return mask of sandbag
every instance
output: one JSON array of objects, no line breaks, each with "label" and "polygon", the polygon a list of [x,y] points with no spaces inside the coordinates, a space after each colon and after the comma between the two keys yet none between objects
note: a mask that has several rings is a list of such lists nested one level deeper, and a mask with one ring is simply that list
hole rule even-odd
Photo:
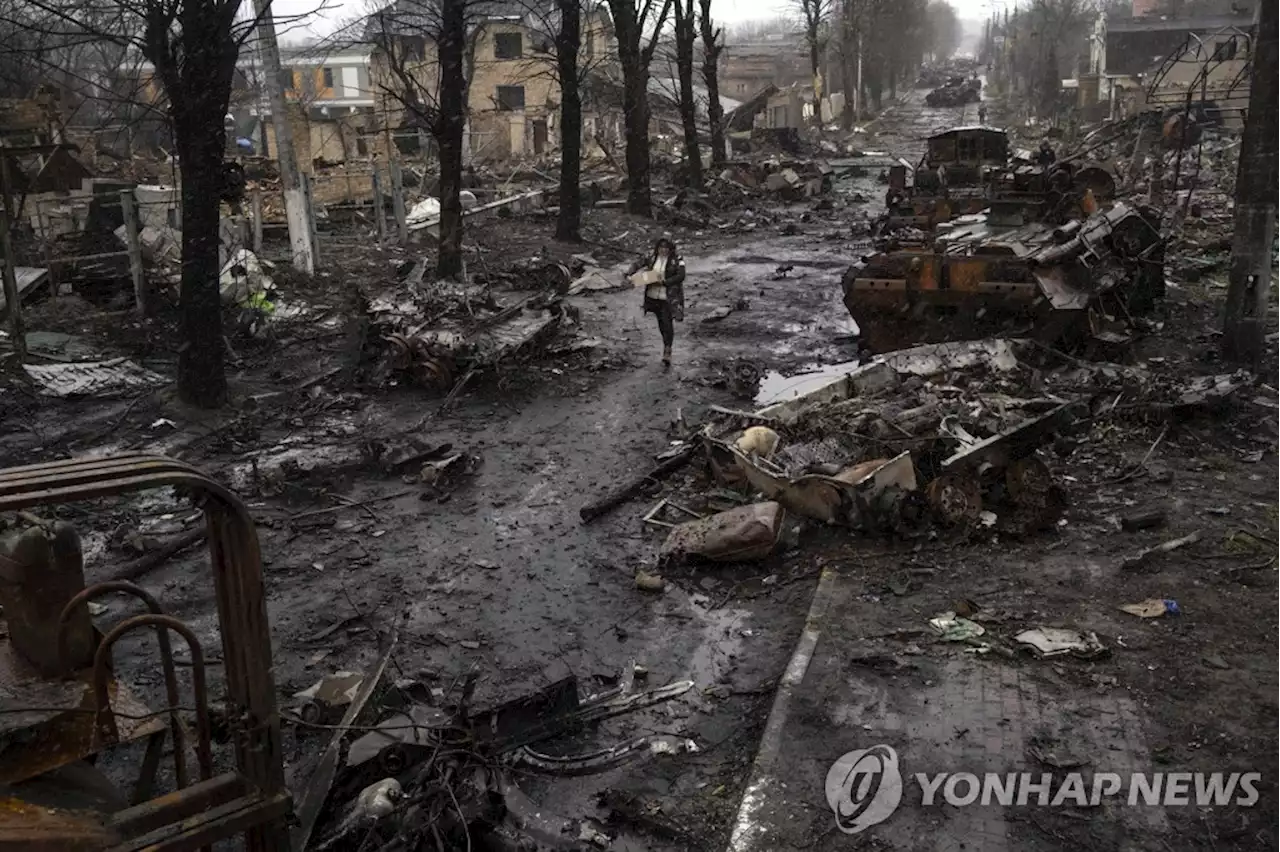
[{"label": "sandbag", "polygon": [[660,557],[664,560],[692,555],[719,562],[753,561],[763,559],[772,553],[778,542],[785,518],[785,510],[777,502],[764,502],[736,508],[702,519],[681,524],[670,532],[660,551]]}]

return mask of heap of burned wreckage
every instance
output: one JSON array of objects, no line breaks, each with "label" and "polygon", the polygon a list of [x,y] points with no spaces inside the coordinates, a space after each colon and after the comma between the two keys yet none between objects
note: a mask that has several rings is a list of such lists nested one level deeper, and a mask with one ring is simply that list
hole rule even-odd
[{"label": "heap of burned wreckage", "polygon": [[874,250],[848,271],[843,282],[845,304],[859,326],[864,347],[872,351],[888,351],[917,343],[1000,334],[1021,335],[1071,352],[1081,346],[1117,347],[1128,342],[1127,329],[1137,325],[1163,295],[1165,238],[1159,213],[1150,207],[1115,201],[1117,183],[1107,166],[1078,157],[1050,158],[1012,152],[1005,131],[979,126],[956,128],[930,137],[925,157],[913,168],[902,162],[890,170],[885,214],[877,224]]},{"label": "heap of burned wreckage", "polygon": [[[1069,157],[1057,163],[1009,151],[1006,136],[990,128],[974,126],[936,135],[908,184],[906,163],[890,179],[888,211],[877,225],[874,251],[850,268],[843,281],[845,305],[859,326],[862,360],[838,369],[824,368],[785,399],[758,400],[764,406],[750,413],[711,406],[719,415],[669,448],[654,471],[581,510],[586,521],[643,492],[677,468],[697,460],[696,474],[665,494],[643,517],[646,524],[668,530],[657,564],[687,559],[733,562],[761,559],[787,545],[793,519],[880,535],[912,536],[946,527],[1025,536],[1061,523],[1067,496],[1052,468],[1097,427],[1122,419],[1144,424],[1223,405],[1253,379],[1246,371],[1177,379],[1157,366],[1121,364],[1136,339],[1161,327],[1149,314],[1165,295],[1165,248],[1182,236],[1152,207],[1116,199],[1118,184],[1108,167]],[[661,588],[660,576],[647,568],[636,579],[641,588]]]},{"label": "heap of burned wreckage", "polygon": [[[505,850],[560,848],[573,839],[587,846],[606,845],[608,838],[589,821],[569,820],[537,804],[521,791],[518,781],[529,776],[578,776],[605,771],[646,755],[696,752],[693,741],[665,734],[643,736],[581,755],[542,750],[547,743],[576,735],[594,724],[677,698],[693,688],[688,680],[644,690],[645,670],[631,663],[612,686],[583,697],[579,682],[569,674],[534,692],[490,708],[474,708],[472,698],[480,673],[475,670],[448,688],[433,687],[412,679],[383,679],[399,633],[391,630],[378,664],[368,673],[338,672],[295,696],[296,704],[283,715],[303,725],[337,728],[296,803],[298,822],[293,835],[293,848],[319,850],[436,848],[443,849],[479,848]],[[368,717],[372,725],[355,724]]]},{"label": "heap of burned wreckage", "polygon": [[[840,527],[870,535],[912,538],[941,530],[1026,536],[1055,527],[1067,507],[1065,492],[1053,470],[1060,457],[1070,455],[1095,427],[1127,422],[1139,425],[1221,406],[1251,381],[1248,372],[1209,375],[1187,382],[1145,367],[1075,360],[1067,370],[1046,367],[1057,357],[1029,339],[996,338],[922,345],[884,355],[862,364],[816,374],[811,382],[752,412],[713,407],[711,420],[667,449],[658,468],[580,511],[588,521],[628,499],[652,491],[653,483],[692,462],[694,474],[678,482],[644,516],[644,524],[667,530],[658,558],[659,568],[681,561],[745,562],[762,559],[794,543],[795,523]],[[661,587],[648,567],[636,579],[641,588]]]}]

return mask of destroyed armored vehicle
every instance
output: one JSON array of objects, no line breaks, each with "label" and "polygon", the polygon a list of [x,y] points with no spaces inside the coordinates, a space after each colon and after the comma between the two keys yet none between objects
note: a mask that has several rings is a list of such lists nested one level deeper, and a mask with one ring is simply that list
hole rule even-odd
[{"label": "destroyed armored vehicle", "polygon": [[930,243],[923,241],[868,255],[848,270],[843,280],[844,302],[860,329],[860,345],[873,352],[891,351],[920,343],[972,339],[1002,333],[1016,333],[1062,349],[1073,349],[1091,340],[1100,344],[1122,342],[1108,317],[1132,317],[1146,312],[1163,292],[1163,245],[1156,212],[1116,203],[1111,209],[1055,227],[1040,222],[1001,232],[982,220],[959,223]]},{"label": "destroyed armored vehicle", "polygon": [[994,227],[1018,227],[1035,221],[1055,225],[1096,212],[1097,204],[1108,202],[1114,197],[1116,186],[1113,174],[1100,164],[1065,159],[1049,165],[1038,164],[1028,155],[1010,151],[1006,132],[985,126],[956,127],[929,137],[925,156],[913,170],[904,160],[889,169],[889,188],[886,193],[886,212],[877,224],[876,233],[885,236],[905,227],[929,232],[953,218],[988,211],[988,223]]},{"label": "destroyed armored vehicle", "polygon": [[965,78],[957,74],[948,79],[946,85],[934,89],[925,97],[926,105],[932,107],[951,107],[980,102],[981,81],[977,77]]},{"label": "destroyed armored vehicle", "polygon": [[993,175],[1006,168],[1009,156],[1008,136],[1004,131],[982,126],[955,127],[929,137],[923,159],[912,169],[905,160],[890,168],[884,227],[890,229],[908,226],[928,229],[955,216],[978,212],[987,206],[987,185]]}]

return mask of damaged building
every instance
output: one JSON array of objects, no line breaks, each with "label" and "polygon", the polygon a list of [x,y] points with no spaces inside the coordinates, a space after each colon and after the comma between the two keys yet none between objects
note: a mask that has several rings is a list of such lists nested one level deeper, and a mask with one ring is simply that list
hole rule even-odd
[{"label": "damaged building", "polygon": [[[478,162],[539,156],[558,146],[559,84],[555,81],[553,39],[559,17],[553,5],[532,9],[528,4],[495,2],[483,4],[469,58],[468,118],[464,133],[464,156]],[[372,14],[365,23],[369,39],[382,44],[372,52],[372,86],[378,114],[403,149],[409,117],[405,115],[402,72],[409,72],[420,92],[434,92],[439,71],[434,44],[423,34],[431,31],[413,2],[399,2]],[[580,61],[606,74],[610,64],[616,64],[612,22],[603,6],[597,6],[584,18]],[[602,115],[591,103],[584,103],[584,139],[590,141],[603,132],[610,136],[621,133],[621,114]]]},{"label": "damaged building", "polygon": [[1123,118],[1154,107],[1161,109],[1184,106],[1189,88],[1193,88],[1193,101],[1205,118],[1229,123],[1235,130],[1241,127],[1240,108],[1248,102],[1249,82],[1245,71],[1252,48],[1255,8],[1250,4],[1222,4],[1221,12],[1178,15],[1158,3],[1135,3],[1131,17],[1100,13],[1090,38],[1087,70],[1079,76],[1079,105],[1087,110],[1097,104],[1102,117]]}]

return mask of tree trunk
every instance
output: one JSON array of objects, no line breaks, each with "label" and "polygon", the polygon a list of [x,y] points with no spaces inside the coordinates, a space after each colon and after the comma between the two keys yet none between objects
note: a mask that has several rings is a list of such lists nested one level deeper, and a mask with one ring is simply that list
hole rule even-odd
[{"label": "tree trunk", "polygon": [[711,0],[702,0],[700,26],[704,52],[702,70],[703,78],[708,94],[708,118],[710,126],[711,166],[717,174],[725,168],[726,154],[724,117],[718,89],[718,58],[721,48],[717,45],[718,35],[714,28],[710,13]]},{"label": "tree trunk", "polygon": [[873,109],[876,113],[880,112],[882,105],[883,86],[880,77],[879,70],[873,75],[869,76],[867,82],[868,92]]},{"label": "tree trunk", "polygon": [[221,112],[210,108],[204,122],[199,120],[200,108],[188,103],[186,120],[175,120],[175,140],[181,166],[182,240],[182,264],[180,290],[182,346],[178,366],[178,392],[183,401],[204,408],[217,408],[226,401],[227,389],[224,371],[224,344],[219,281],[219,234],[225,134]]},{"label": "tree trunk", "polygon": [[1041,97],[1042,111],[1041,117],[1053,119],[1061,90],[1061,79],[1058,67],[1056,50],[1051,43],[1046,57],[1042,77],[1043,92]]},{"label": "tree trunk", "polygon": [[557,239],[570,242],[580,241],[581,213],[580,183],[582,135],[582,108],[578,72],[578,56],[581,40],[581,15],[578,0],[557,0],[561,21],[556,40],[558,74],[561,86],[561,114],[560,118],[561,154],[559,209],[556,232]]},{"label": "tree trunk", "polygon": [[855,104],[858,99],[858,92],[856,44],[856,37],[852,23],[847,18],[842,24],[842,41],[840,55],[840,63],[842,87],[845,96],[841,119],[841,128],[847,132],[852,129],[857,118],[855,114]]},{"label": "tree trunk", "polygon": [[677,69],[680,91],[680,109],[684,138],[685,155],[687,166],[688,186],[701,191],[703,185],[702,164],[698,140],[696,105],[693,86],[693,53],[695,34],[693,0],[678,0],[675,4],[675,28]]},{"label": "tree trunk", "polygon": [[821,112],[821,93],[816,84],[819,78],[820,64],[820,57],[818,47],[818,34],[816,29],[810,31],[807,37],[811,76],[811,81],[814,85],[812,122],[815,127],[820,129],[823,123]]},{"label": "tree trunk", "polygon": [[635,215],[651,216],[649,137],[649,110],[647,98],[648,69],[644,65],[637,50],[627,49],[620,43],[619,50],[623,73],[625,130],[625,157],[628,185],[627,211]]},{"label": "tree trunk", "polygon": [[1222,346],[1223,356],[1233,361],[1257,366],[1266,353],[1265,337],[1273,275],[1272,253],[1275,237],[1277,202],[1277,42],[1277,6],[1263,2],[1258,8],[1256,32],[1250,80],[1250,97],[1237,169],[1234,215],[1234,232]]},{"label": "tree trunk", "polygon": [[462,273],[462,244],[463,220],[460,196],[463,159],[463,136],[465,120],[466,77],[464,67],[466,44],[466,14],[467,0],[443,0],[438,54],[440,67],[439,114],[436,136],[439,148],[440,172],[440,235],[436,274],[441,277],[456,277]]}]

